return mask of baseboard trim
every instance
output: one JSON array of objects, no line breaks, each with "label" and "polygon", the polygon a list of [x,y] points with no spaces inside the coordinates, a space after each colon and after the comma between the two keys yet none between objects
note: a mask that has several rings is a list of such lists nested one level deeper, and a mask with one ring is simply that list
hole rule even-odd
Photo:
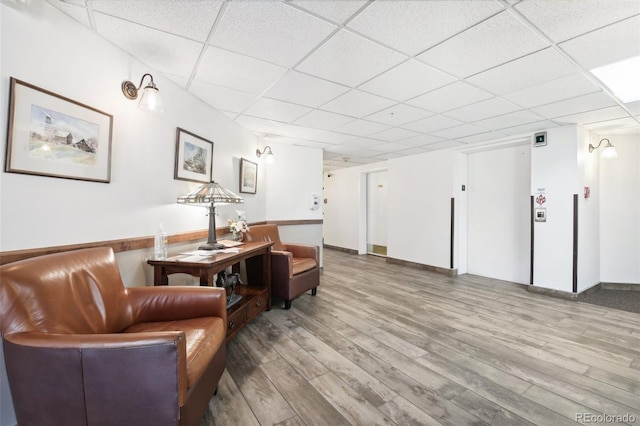
[{"label": "baseboard trim", "polygon": [[527,286],[527,291],[548,296],[553,297],[559,298],[567,300],[574,300],[578,301],[602,288],[602,283],[599,283],[579,293],[567,292],[559,290],[545,288],[541,287],[537,287],[532,285]]},{"label": "baseboard trim", "polygon": [[358,251],[356,250],[351,249],[342,247],[325,244],[323,244],[323,248],[331,249],[344,252],[351,254],[358,255]]},{"label": "baseboard trim", "polygon": [[399,259],[387,257],[385,262],[389,263],[401,265],[429,271],[445,275],[451,277],[457,276],[457,269],[452,269],[440,267]]},{"label": "baseboard trim", "polygon": [[610,290],[631,291],[640,291],[640,283],[636,284],[630,283],[619,283],[601,282],[600,285],[602,289]]}]

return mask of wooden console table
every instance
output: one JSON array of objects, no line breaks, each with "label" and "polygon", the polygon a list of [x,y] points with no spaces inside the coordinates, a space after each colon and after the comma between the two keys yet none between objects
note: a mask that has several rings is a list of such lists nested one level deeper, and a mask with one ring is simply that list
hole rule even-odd
[{"label": "wooden console table", "polygon": [[147,262],[154,267],[154,285],[168,285],[168,275],[179,273],[184,273],[200,278],[200,286],[215,286],[214,279],[215,274],[231,266],[238,271],[240,262],[244,261],[246,270],[247,282],[236,287],[236,293],[243,296],[240,301],[227,311],[227,341],[234,337],[239,331],[262,311],[271,309],[271,247],[274,242],[249,242],[237,247],[240,251],[236,253],[218,253],[193,261],[189,261],[190,255],[181,255],[173,256],[163,260],[148,260]]}]

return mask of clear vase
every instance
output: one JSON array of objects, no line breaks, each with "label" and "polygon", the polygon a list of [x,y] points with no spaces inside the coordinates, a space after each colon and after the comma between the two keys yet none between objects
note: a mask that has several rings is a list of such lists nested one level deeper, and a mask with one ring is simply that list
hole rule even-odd
[{"label": "clear vase", "polygon": [[241,232],[237,232],[232,234],[232,240],[234,241],[241,242],[243,239],[243,233]]}]

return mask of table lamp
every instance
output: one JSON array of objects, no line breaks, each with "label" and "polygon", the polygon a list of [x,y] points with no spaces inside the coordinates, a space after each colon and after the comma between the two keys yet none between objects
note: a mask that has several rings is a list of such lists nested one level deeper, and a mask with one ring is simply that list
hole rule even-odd
[{"label": "table lamp", "polygon": [[209,208],[209,222],[208,239],[206,244],[199,247],[199,250],[215,250],[225,248],[225,246],[217,242],[216,236],[215,215],[215,207],[223,205],[245,203],[243,198],[221,186],[218,182],[212,181],[212,182],[202,185],[195,190],[185,195],[178,197],[177,202],[180,204],[203,206]]}]

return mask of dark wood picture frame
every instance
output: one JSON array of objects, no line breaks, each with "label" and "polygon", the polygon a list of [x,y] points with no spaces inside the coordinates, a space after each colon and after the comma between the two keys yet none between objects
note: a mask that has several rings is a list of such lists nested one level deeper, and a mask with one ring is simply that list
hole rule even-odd
[{"label": "dark wood picture frame", "polygon": [[214,143],[193,133],[178,127],[176,131],[176,145],[174,171],[174,179],[204,183],[208,183],[212,181],[213,163],[213,155]]},{"label": "dark wood picture frame", "polygon": [[240,164],[239,193],[245,193],[256,194],[257,188],[257,183],[258,167],[257,163],[248,160],[244,158],[241,158]]},{"label": "dark wood picture frame", "polygon": [[15,78],[10,77],[10,99],[5,168],[5,172],[106,183],[110,182],[113,116],[97,109]]}]

